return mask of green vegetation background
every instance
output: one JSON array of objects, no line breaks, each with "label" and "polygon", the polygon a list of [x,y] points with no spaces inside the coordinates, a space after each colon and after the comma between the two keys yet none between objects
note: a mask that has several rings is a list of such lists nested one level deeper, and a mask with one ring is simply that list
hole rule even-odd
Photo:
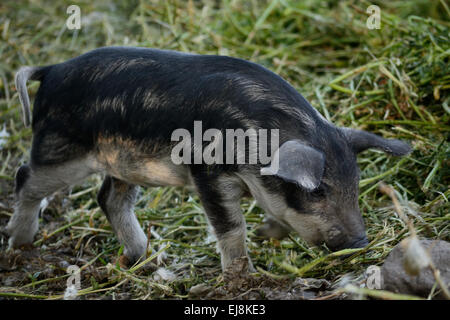
[{"label": "green vegetation background", "polygon": [[[340,260],[330,257],[317,261],[328,254],[324,248],[311,248],[295,235],[282,241],[256,241],[253,231],[262,222],[263,214],[252,199],[243,199],[242,207],[248,223],[250,255],[260,272],[289,277],[301,276],[323,278],[335,283],[347,273],[361,274],[370,264],[380,265],[392,248],[408,234],[406,226],[394,212],[390,199],[379,192],[377,183],[382,180],[394,187],[406,214],[412,219],[420,237],[449,240],[449,143],[450,119],[449,30],[450,12],[447,2],[442,0],[390,1],[303,1],[283,0],[261,1],[44,1],[7,1],[0,2],[0,130],[10,135],[3,138],[0,149],[0,225],[4,226],[12,212],[14,176],[17,166],[28,161],[32,133],[22,125],[19,100],[13,82],[15,72],[23,65],[41,65],[57,63],[98,47],[116,45],[152,47],[207,54],[230,55],[259,63],[279,74],[296,88],[328,119],[338,125],[368,130],[387,137],[408,140],[415,149],[409,157],[398,159],[373,150],[364,152],[359,159],[362,176],[360,194],[360,205],[366,224],[372,251],[366,254],[357,254],[350,259]],[[83,257],[76,263],[83,265],[83,287],[90,287],[82,294],[89,298],[104,296],[143,298],[164,298],[185,297],[192,286],[203,282],[220,287],[220,262],[197,197],[182,188],[145,188],[135,210],[145,230],[152,230],[151,242],[155,250],[164,248],[165,267],[176,276],[171,281],[158,281],[150,271],[139,270],[126,276],[115,263],[121,249],[94,199],[102,181],[100,177],[94,177],[71,191],[69,196],[56,197],[44,212],[35,245],[41,257],[65,249],[68,257]],[[51,270],[46,274],[33,259],[28,268],[19,268],[24,276],[8,286],[0,287],[0,295],[41,298],[64,292],[66,276],[63,267],[50,263],[46,264]],[[75,3],[81,8],[81,30],[68,30],[65,24],[67,17],[66,8]],[[368,30],[366,9],[372,3],[381,7],[381,30]],[[39,84],[30,81],[29,90],[32,100]],[[6,251],[7,238],[0,238],[0,252]]]}]

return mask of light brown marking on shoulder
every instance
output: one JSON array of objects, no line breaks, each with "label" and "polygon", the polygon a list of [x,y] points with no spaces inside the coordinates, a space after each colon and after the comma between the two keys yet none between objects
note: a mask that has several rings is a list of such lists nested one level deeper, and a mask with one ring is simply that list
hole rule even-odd
[{"label": "light brown marking on shoulder", "polygon": [[162,159],[156,158],[141,149],[135,141],[125,139],[119,136],[113,137],[107,137],[99,136],[97,143],[97,160],[106,170],[110,174],[119,179],[138,185],[165,186],[184,186],[188,181],[187,175],[182,168],[178,169],[171,162],[170,157]]},{"label": "light brown marking on shoulder", "polygon": [[[138,154],[136,144],[129,140],[126,140],[119,136],[115,137],[109,137],[99,136],[97,140],[97,151],[96,156],[97,160],[106,170],[108,172],[112,175],[118,178],[123,177],[123,173],[121,168],[124,166],[124,162],[132,162],[132,157],[136,158]],[[122,159],[125,152],[127,154],[126,159]]]}]

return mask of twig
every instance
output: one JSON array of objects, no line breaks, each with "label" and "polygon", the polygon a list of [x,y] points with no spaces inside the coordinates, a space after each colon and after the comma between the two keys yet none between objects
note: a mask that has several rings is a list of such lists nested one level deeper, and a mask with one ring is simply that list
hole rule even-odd
[{"label": "twig", "polygon": [[360,288],[353,285],[348,285],[344,288],[342,288],[337,291],[341,293],[344,292],[346,293],[361,294],[369,296],[376,298],[390,300],[424,300],[424,299],[416,296],[403,294],[398,294],[391,292],[383,290],[372,289],[364,288]]}]

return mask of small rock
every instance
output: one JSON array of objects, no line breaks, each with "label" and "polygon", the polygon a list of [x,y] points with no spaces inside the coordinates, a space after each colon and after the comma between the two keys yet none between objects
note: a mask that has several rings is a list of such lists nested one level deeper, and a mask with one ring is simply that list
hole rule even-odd
[{"label": "small rock", "polygon": [[[411,275],[406,272],[404,267],[405,261],[405,248],[400,243],[390,253],[381,269],[382,279],[382,288],[396,293],[411,294],[427,297],[436,282],[432,272],[429,268],[424,269],[416,276]],[[427,252],[430,253],[431,259],[436,268],[440,271],[441,278],[446,285],[450,285],[450,243],[445,241],[437,240],[421,240],[420,243]],[[442,291],[436,298],[444,298]]]}]

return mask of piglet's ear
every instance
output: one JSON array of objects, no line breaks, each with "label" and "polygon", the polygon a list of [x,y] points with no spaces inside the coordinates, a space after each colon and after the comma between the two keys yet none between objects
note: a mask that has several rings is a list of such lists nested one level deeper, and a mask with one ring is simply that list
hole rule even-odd
[{"label": "piglet's ear", "polygon": [[322,178],[325,162],[325,158],[322,152],[308,146],[297,140],[286,141],[272,156],[271,166],[267,167],[261,168],[261,175],[274,175],[288,182],[295,183],[306,190],[311,191],[318,187]]},{"label": "piglet's ear", "polygon": [[358,153],[370,148],[376,148],[381,150],[389,154],[396,156],[403,156],[409,154],[412,150],[410,146],[406,143],[396,139],[385,139],[379,136],[365,131],[347,128],[342,128],[343,131],[347,139],[349,144],[355,152]]}]

